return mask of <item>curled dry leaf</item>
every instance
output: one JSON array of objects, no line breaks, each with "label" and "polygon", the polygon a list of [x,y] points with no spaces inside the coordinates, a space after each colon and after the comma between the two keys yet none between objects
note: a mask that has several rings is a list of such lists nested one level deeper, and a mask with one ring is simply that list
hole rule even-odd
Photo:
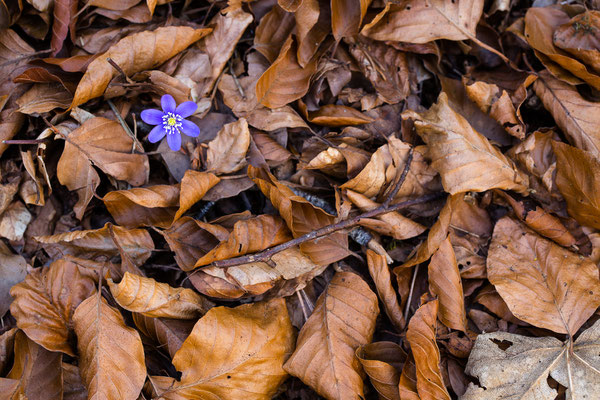
[{"label": "curled dry leaf", "polygon": [[381,399],[390,400],[400,400],[399,387],[400,373],[402,369],[402,365],[406,358],[406,354],[399,345],[393,342],[376,342],[361,347],[356,350],[356,356],[365,371],[369,377],[371,382],[379,394]]},{"label": "curled dry leaf", "polygon": [[573,147],[563,143],[553,142],[553,148],[557,158],[556,179],[556,184],[566,201],[569,214],[581,224],[595,228],[600,228],[600,161],[589,152]]},{"label": "curled dry leaf", "polygon": [[[14,286],[11,290],[11,294],[15,299],[11,305],[11,314],[17,319],[17,326],[25,332],[27,336],[50,351],[59,351],[75,357],[71,343],[73,338],[72,334],[73,324],[72,317],[76,307],[94,292],[97,277],[91,272],[71,262],[63,260],[57,260],[48,267],[34,269],[22,282]],[[70,289],[65,291],[66,286]]]},{"label": "curled dry leaf", "polygon": [[418,133],[428,145],[432,161],[432,166],[441,174],[443,187],[447,192],[454,194],[467,191],[483,191],[495,188],[513,190],[523,194],[527,193],[528,179],[517,170],[511,161],[507,158],[482,135],[471,127],[467,120],[453,110],[448,103],[448,97],[443,91],[438,98],[438,102],[427,111],[420,114],[411,110],[407,110],[402,114],[403,118],[413,118]]},{"label": "curled dry leaf", "polygon": [[200,172],[189,169],[185,171],[184,175],[181,181],[179,200],[179,209],[175,215],[174,220],[178,219],[197,202],[203,198],[206,193],[220,181],[220,178],[216,177],[214,174],[205,172]]},{"label": "curled dry leaf", "polygon": [[247,152],[250,144],[250,134],[247,121],[244,117],[237,121],[224,125],[222,129],[218,132],[217,137],[208,143],[207,158],[207,170],[211,171],[217,174],[225,174],[235,172],[244,167],[246,163],[245,158]]},{"label": "curled dry leaf", "polygon": [[[249,165],[248,174],[263,193],[277,209],[295,238],[311,232],[321,227],[335,223],[335,218],[320,208],[314,206],[303,197],[295,195],[291,189],[277,181],[274,176],[267,171]],[[321,239],[305,242],[300,245],[300,250],[310,257],[312,261],[320,265],[326,265],[344,258],[349,255],[347,234],[336,232]]]},{"label": "curled dry leaf", "polygon": [[122,190],[112,191],[106,194],[102,200],[110,213],[118,224],[130,228],[135,228],[139,226],[156,226],[166,228],[170,226],[178,210],[180,190],[178,185],[173,186],[169,185],[157,185],[144,188],[134,188],[127,190]]},{"label": "curled dry leaf", "polygon": [[419,396],[422,400],[440,400],[445,399],[450,400],[450,396],[445,387],[439,365],[440,361],[440,353],[436,341],[436,321],[438,309],[438,300],[433,300],[421,306],[410,320],[408,326],[406,337],[410,345],[416,366],[416,385]]},{"label": "curled dry leaf", "polygon": [[357,349],[371,342],[379,309],[376,296],[361,277],[351,272],[338,272],[330,282],[325,292],[319,297],[313,312],[300,331],[295,351],[285,364],[285,370],[300,379],[321,395],[332,400],[358,399],[363,397],[363,383],[359,361],[354,354]]},{"label": "curled dry leaf", "polygon": [[190,275],[190,281],[198,291],[213,298],[222,299],[235,299],[244,297],[261,295],[268,292],[268,296],[279,297],[290,296],[295,292],[304,288],[307,282],[324,271],[328,265],[320,266],[314,263],[306,256],[301,253],[297,248],[293,247],[273,255],[271,259],[271,265],[261,262],[255,262],[227,268],[215,267],[206,267]]},{"label": "curled dry leaf", "polygon": [[184,26],[160,27],[153,31],[145,31],[127,36],[114,45],[105,53],[90,63],[83,77],[79,83],[70,108],[73,108],[103,94],[111,79],[119,73],[117,72],[106,59],[111,58],[128,76],[138,72],[151,69],[163,63],[186,48],[191,44],[210,33],[212,29],[196,29]]},{"label": "curled dry leaf", "polygon": [[322,106],[317,111],[308,111],[303,103],[299,100],[300,108],[306,119],[313,124],[331,127],[337,127],[359,125],[366,124],[374,121],[372,118],[353,108],[348,106],[331,104]]},{"label": "curled dry leaf", "polygon": [[16,101],[19,106],[18,112],[29,115],[34,115],[48,112],[56,108],[67,108],[72,100],[72,94],[67,91],[61,83],[38,83],[34,85]]},{"label": "curled dry leaf", "polygon": [[544,105],[568,139],[575,147],[592,153],[596,158],[600,158],[600,104],[586,100],[579,94],[576,88],[555,78],[548,71],[542,71],[534,84],[534,90]]},{"label": "curled dry leaf", "polygon": [[376,253],[369,249],[367,252],[367,261],[369,272],[374,282],[380,299],[383,304],[386,314],[395,327],[400,332],[404,329],[406,322],[400,305],[398,301],[397,295],[392,285],[391,276],[390,271],[385,256]]},{"label": "curled dry leaf", "polygon": [[264,56],[272,64],[277,57],[282,46],[295,26],[295,14],[286,11],[276,4],[268,13],[261,18],[254,35],[254,48]]},{"label": "curled dry leaf", "polygon": [[484,4],[484,0],[466,0],[462,1],[448,0],[430,0],[426,1],[412,0],[401,4],[387,3],[386,7],[368,24],[362,29],[361,34],[379,41],[391,41],[415,43],[427,43],[438,39],[459,40],[467,40],[475,37],[477,24],[481,18]]},{"label": "curled dry leaf", "polygon": [[256,96],[259,102],[269,108],[275,108],[282,107],[293,101],[302,97],[308,91],[310,79],[316,69],[316,58],[312,59],[303,67],[298,64],[297,54],[297,43],[294,36],[290,36],[283,45],[278,57],[273,63],[262,75],[256,83]]},{"label": "curled dry leaf", "polygon": [[10,240],[17,241],[21,240],[32,218],[31,214],[25,205],[20,201],[14,201],[3,213],[0,218],[0,236]]},{"label": "curled dry leaf", "polygon": [[438,249],[431,258],[428,268],[428,273],[430,290],[439,300],[439,316],[440,321],[450,328],[456,330],[460,330],[466,333],[467,327],[466,313],[463,296],[463,289],[460,275],[454,251],[448,237],[441,244]]},{"label": "curled dry leaf", "polygon": [[564,50],[591,67],[597,72],[600,71],[600,58],[598,54],[598,30],[600,23],[600,12],[593,10],[586,10],[586,11],[573,17],[569,22],[558,27],[553,34],[553,41],[556,46]]},{"label": "curled dry leaf", "polygon": [[97,167],[107,174],[117,179],[126,181],[132,185],[137,186],[144,184],[148,180],[149,168],[148,156],[139,154],[132,154],[133,142],[119,123],[102,117],[97,117],[86,121],[79,127],[64,137],[66,141],[64,150],[57,167],[57,174],[59,181],[69,189],[78,193],[79,201],[75,206],[76,216],[81,219],[87,205],[91,199],[100,181],[99,177],[93,166]]},{"label": "curled dry leaf", "polygon": [[553,337],[528,337],[506,332],[485,333],[478,336],[466,367],[466,372],[477,377],[480,386],[470,383],[466,393],[460,398],[466,400],[490,400],[511,398],[549,400],[555,399],[559,393],[549,385],[550,376],[566,389],[566,398],[594,398],[600,389],[600,363],[597,356],[600,349],[600,321],[596,323],[586,330],[573,342],[569,339],[563,343]]},{"label": "curled dry leaf", "polygon": [[306,67],[318,50],[320,46],[329,34],[331,30],[331,11],[330,2],[326,0],[302,0],[301,4],[294,14],[296,22],[298,45],[297,55],[299,64],[303,67]]},{"label": "curled dry leaf", "polygon": [[182,374],[180,382],[166,377],[151,377],[160,399],[179,400],[197,400],[211,398],[225,398],[235,400],[270,400],[287,375],[282,366],[287,355],[293,348],[294,333],[283,298],[270,301],[243,305],[234,308],[218,307],[212,309],[196,323],[192,332],[173,358],[173,364]]},{"label": "curled dry leaf", "polygon": [[160,283],[153,279],[125,272],[121,281],[117,285],[109,278],[108,283],[113,296],[119,305],[129,311],[143,314],[148,317],[186,319],[196,318],[206,313],[214,304],[190,289],[184,288],[175,288],[165,283]]},{"label": "curled dry leaf", "polygon": [[421,400],[419,396],[417,391],[417,387],[416,366],[412,354],[409,354],[407,359],[404,364],[400,378],[399,387],[399,392],[402,400]]},{"label": "curled dry leaf", "polygon": [[141,314],[133,313],[132,317],[136,327],[141,333],[155,342],[161,348],[166,348],[171,358],[180,349],[184,341],[190,334],[196,322],[193,320],[179,320],[156,318],[147,317]]},{"label": "curled dry leaf", "polygon": [[143,347],[139,334],[135,329],[126,326],[122,316],[117,310],[108,305],[105,299],[98,294],[93,294],[81,303],[77,308],[73,316],[74,329],[77,335],[80,373],[88,391],[88,398],[101,398],[109,400],[129,399],[134,400],[138,398],[146,378],[146,371]]},{"label": "curled dry leaf", "polygon": [[600,304],[600,281],[596,265],[590,260],[569,251],[539,236],[524,226],[508,217],[504,217],[496,223],[487,261],[488,278],[516,317],[537,327],[548,329],[558,333],[566,333],[573,336],[581,326],[594,312]]},{"label": "curled dry leaf", "polygon": [[54,245],[59,248],[60,254],[68,254],[76,257],[95,258],[93,259],[106,258],[111,259],[120,255],[119,249],[113,240],[110,230],[111,228],[118,241],[119,245],[138,266],[143,264],[150,256],[154,248],[154,244],[148,232],[143,229],[128,229],[118,226],[111,226],[107,223],[103,228],[92,230],[75,231],[47,236],[39,236],[33,237],[39,242],[48,245]]},{"label": "curled dry leaf", "polygon": [[355,36],[359,31],[368,8],[372,0],[353,0],[349,1],[339,0],[333,0],[331,3],[331,11],[332,17],[331,21],[332,27],[332,32],[335,39],[339,41],[344,37],[348,37]]},{"label": "curled dry leaf", "polygon": [[23,331],[18,331],[15,336],[14,341],[14,351],[15,357],[13,366],[6,378],[19,380],[21,385],[24,389],[24,393],[27,399],[53,400],[63,398],[62,354],[49,351],[28,338]]},{"label": "curled dry leaf", "polygon": [[279,217],[268,215],[261,215],[254,218],[243,220],[236,222],[231,233],[226,241],[222,242],[202,257],[196,261],[195,267],[200,267],[211,263],[218,260],[222,260],[235,257],[246,254],[258,252],[285,242],[291,240],[291,236],[283,220]]}]

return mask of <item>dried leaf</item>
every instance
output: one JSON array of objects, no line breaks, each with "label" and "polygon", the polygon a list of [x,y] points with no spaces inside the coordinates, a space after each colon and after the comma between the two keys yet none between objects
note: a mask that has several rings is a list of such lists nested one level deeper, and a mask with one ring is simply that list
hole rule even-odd
[{"label": "dried leaf", "polygon": [[63,260],[57,260],[48,267],[35,269],[27,275],[24,281],[14,286],[11,290],[11,294],[15,299],[11,305],[11,314],[17,319],[17,326],[25,332],[27,336],[50,351],[59,351],[75,357],[71,344],[73,324],[72,317],[76,307],[94,292],[96,276],[87,270],[71,262]]},{"label": "dried leaf", "polygon": [[331,0],[332,26],[332,32],[336,40],[339,40],[344,37],[350,37],[356,35],[359,31],[368,8],[372,0],[353,0],[349,1],[337,0]]},{"label": "dried leaf", "polygon": [[0,218],[0,236],[15,241],[21,240],[32,218],[31,214],[25,205],[19,201],[15,201],[6,209]]},{"label": "dried leaf", "polygon": [[327,0],[302,0],[298,8],[294,13],[296,24],[298,45],[297,56],[299,65],[305,67],[310,63],[322,43],[331,31],[331,3]]},{"label": "dried leaf", "polygon": [[212,171],[217,174],[225,174],[235,172],[244,167],[246,163],[245,157],[249,147],[250,141],[250,134],[246,119],[242,118],[237,121],[224,125],[222,129],[218,132],[217,137],[208,143],[207,158],[207,170]]},{"label": "dried leaf", "polygon": [[511,161],[507,158],[482,135],[473,129],[465,119],[448,105],[448,98],[445,93],[441,93],[436,104],[427,111],[420,114],[410,110],[406,111],[402,114],[403,118],[414,118],[417,132],[428,145],[432,159],[432,166],[441,174],[443,187],[447,192],[454,194],[466,191],[483,191],[495,188],[513,190],[522,193],[527,193],[527,177],[520,174]]},{"label": "dried leaf", "polygon": [[570,215],[583,225],[600,228],[600,200],[599,196],[600,192],[600,161],[589,152],[558,142],[553,142],[553,148],[557,159],[556,180],[556,184],[567,203],[567,207]]},{"label": "dried leaf", "polygon": [[369,377],[371,382],[379,394],[381,399],[390,400],[400,400],[399,387],[400,373],[402,369],[402,363],[406,358],[406,354],[399,345],[393,342],[376,342],[358,348],[356,352],[356,356]]},{"label": "dried leaf", "polygon": [[221,180],[212,173],[194,171],[190,169],[185,171],[184,175],[181,181],[179,200],[179,209],[175,215],[174,220],[178,219],[197,202],[203,198],[206,193]]},{"label": "dried leaf", "polygon": [[390,270],[387,264],[386,257],[376,253],[369,249],[367,252],[367,262],[369,273],[375,284],[379,297],[383,304],[387,316],[399,332],[403,330],[406,324],[402,310],[398,300],[397,295],[392,285]]},{"label": "dried leaf", "polygon": [[448,237],[441,244],[438,249],[433,255],[428,267],[428,273],[430,290],[439,300],[439,316],[440,321],[450,328],[456,330],[467,332],[467,325],[466,314],[463,296],[463,291],[461,279],[454,251]]},{"label": "dried leaf", "polygon": [[179,349],[180,349],[184,341],[190,334],[196,322],[192,320],[179,320],[156,318],[146,317],[141,314],[133,313],[132,315],[135,325],[141,333],[154,341],[161,348],[165,347],[172,358]]},{"label": "dried leaf", "polygon": [[88,398],[121,399],[136,399],[140,393],[146,378],[146,370],[142,343],[138,332],[134,329],[126,326],[120,313],[109,305],[104,298],[94,293],[77,307],[73,316],[74,328],[78,339],[79,366],[80,372],[88,391]]},{"label": "dried leaf", "polygon": [[173,364],[182,374],[181,381],[175,381],[171,378],[159,377],[151,377],[152,382],[158,387],[159,398],[168,399],[188,399],[225,398],[234,400],[243,399],[271,399],[287,374],[282,368],[284,360],[293,347],[293,330],[283,298],[270,301],[243,305],[234,308],[218,307],[212,309],[195,324],[193,331],[173,358]]},{"label": "dried leaf", "polygon": [[72,100],[72,95],[66,90],[62,84],[58,83],[37,83],[16,101],[19,106],[18,112],[29,115],[34,114],[39,114],[51,111],[56,108],[67,108]]},{"label": "dried leaf", "polygon": [[[13,286],[23,281],[27,275],[27,263],[22,255],[13,254],[9,251],[2,250],[0,253],[0,317],[5,315],[8,310],[13,300],[9,292]],[[2,357],[0,354],[0,372],[2,369]]]},{"label": "dried leaf", "polygon": [[308,121],[314,124],[331,127],[352,126],[366,124],[374,121],[373,119],[357,110],[351,107],[340,105],[331,104],[322,106],[317,111],[307,111],[303,103],[300,103],[300,108]]},{"label": "dried leaf", "polygon": [[386,8],[361,30],[361,34],[376,40],[383,41],[387,40],[423,44],[437,39],[464,40],[475,37],[477,24],[482,14],[484,4],[483,0],[436,0],[422,1],[415,0],[404,2],[400,4],[387,3]]},{"label": "dried leaf", "polygon": [[256,97],[260,103],[269,108],[275,108],[282,107],[289,103],[302,97],[308,91],[310,79],[316,69],[316,60],[312,59],[303,68],[298,64],[298,60],[296,55],[297,49],[296,41],[292,35],[283,45],[278,58],[271,65],[262,75],[256,83]]},{"label": "dried leaf", "polygon": [[277,57],[282,46],[295,26],[294,14],[287,12],[276,4],[270,11],[261,18],[254,35],[254,48],[259,52],[266,57],[269,62],[273,63]]},{"label": "dried leaf", "polygon": [[119,73],[108,63],[107,58],[111,58],[128,75],[145,70],[151,69],[163,63],[209,33],[212,29],[196,29],[184,26],[170,26],[159,28],[153,31],[145,31],[127,36],[114,45],[105,53],[90,63],[76,90],[73,101],[70,108],[73,108],[103,94],[111,79]]},{"label": "dried leaf", "polygon": [[433,300],[423,305],[415,312],[414,316],[410,319],[406,336],[412,350],[415,362],[416,368],[417,389],[419,396],[422,400],[437,400],[446,399],[450,400],[450,396],[447,391],[443,381],[439,365],[440,361],[440,353],[435,340],[436,336],[436,320],[438,308],[438,300]]},{"label": "dried leaf", "polygon": [[478,336],[466,366],[466,372],[477,377],[481,387],[471,383],[462,399],[469,400],[484,400],[512,398],[548,400],[555,399],[558,392],[548,384],[551,377],[566,389],[566,398],[593,398],[600,389],[598,377],[600,365],[597,355],[600,347],[600,322],[596,322],[593,326],[582,333],[573,344],[570,339],[563,343],[553,337],[527,337],[506,332],[487,333]]},{"label": "dried leaf", "polygon": [[586,11],[573,17],[569,22],[558,27],[554,32],[553,37],[553,41],[556,46],[564,50],[591,67],[597,72],[600,71],[600,59],[597,54],[598,32],[600,18],[600,13],[595,10],[586,10]]},{"label": "dried leaf", "polygon": [[76,19],[75,16],[78,6],[78,1],[74,0],[55,0],[53,11],[53,19],[51,43],[50,44],[53,50],[50,56],[54,57],[62,48],[65,40],[70,30],[71,30],[71,38],[74,39],[74,31]]},{"label": "dried leaf", "polygon": [[535,326],[561,333],[569,333],[572,337],[600,304],[600,281],[596,265],[589,260],[567,250],[541,237],[507,216],[496,223],[487,261],[488,278],[516,317]]},{"label": "dried leaf", "polygon": [[119,305],[129,311],[143,314],[148,317],[184,319],[194,319],[206,313],[214,304],[196,293],[190,289],[172,287],[165,283],[160,283],[153,279],[125,272],[121,281],[117,284],[109,278],[108,283],[113,296]]},{"label": "dried leaf", "polygon": [[379,312],[376,296],[358,275],[348,272],[338,272],[330,282],[328,288],[319,298],[313,312],[300,331],[295,351],[287,361],[284,367],[287,372],[299,378],[321,395],[329,399],[358,399],[363,397],[363,384],[359,362],[355,355],[355,350],[371,342],[375,326],[375,320]]}]

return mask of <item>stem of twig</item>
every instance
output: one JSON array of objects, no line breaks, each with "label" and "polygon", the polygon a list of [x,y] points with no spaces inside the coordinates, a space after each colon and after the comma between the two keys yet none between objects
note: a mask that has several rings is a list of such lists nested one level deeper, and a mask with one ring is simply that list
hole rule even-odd
[{"label": "stem of twig", "polygon": [[3,144],[14,145],[19,145],[38,144],[43,143],[49,140],[50,139],[32,139],[28,140],[25,139],[21,140],[3,140],[2,142]]},{"label": "stem of twig", "polygon": [[134,83],[134,82],[130,80],[120,66],[113,60],[109,57],[108,56],[107,61],[108,63],[116,69],[123,78],[125,80],[129,83],[131,84]]},{"label": "stem of twig", "polygon": [[121,116],[118,110],[111,100],[106,100],[121,125],[129,136],[130,136],[133,142],[132,145],[132,153],[134,153],[137,146],[138,150],[143,152],[144,150],[142,146],[135,135]]},{"label": "stem of twig", "polygon": [[411,302],[414,289],[414,287],[420,264],[417,264],[414,269],[408,296],[407,301],[404,312],[404,317],[405,321],[408,321],[408,314],[410,307]]},{"label": "stem of twig", "polygon": [[398,180],[392,190],[383,203],[382,206],[387,207],[396,195],[400,189],[406,178],[409,171],[410,167],[413,157],[413,148],[411,147],[409,151],[407,159],[405,165],[401,174]]},{"label": "stem of twig", "polygon": [[340,230],[346,229],[359,224],[361,219],[370,218],[390,212],[395,211],[414,205],[419,204],[437,199],[443,196],[443,193],[430,194],[414,199],[391,205],[384,206],[382,205],[374,209],[354,217],[343,220],[337,223],[325,226],[294,239],[258,253],[214,262],[209,266],[222,267],[228,267],[245,264],[253,262],[265,262],[270,259],[273,255],[291,247],[296,246],[308,241],[314,240]]}]

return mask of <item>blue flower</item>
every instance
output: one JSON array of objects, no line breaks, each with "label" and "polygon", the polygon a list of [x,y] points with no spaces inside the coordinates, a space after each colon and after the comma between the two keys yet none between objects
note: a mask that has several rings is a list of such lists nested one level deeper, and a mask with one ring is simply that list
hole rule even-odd
[{"label": "blue flower", "polygon": [[198,137],[200,132],[199,127],[195,124],[184,119],[192,115],[197,109],[197,104],[192,101],[187,101],[177,106],[174,98],[167,94],[162,96],[161,101],[162,111],[154,109],[145,110],[141,112],[141,117],[144,122],[151,125],[158,125],[149,132],[148,140],[153,144],[159,141],[166,135],[168,144],[171,150],[178,151],[181,147],[181,132],[191,137]]}]

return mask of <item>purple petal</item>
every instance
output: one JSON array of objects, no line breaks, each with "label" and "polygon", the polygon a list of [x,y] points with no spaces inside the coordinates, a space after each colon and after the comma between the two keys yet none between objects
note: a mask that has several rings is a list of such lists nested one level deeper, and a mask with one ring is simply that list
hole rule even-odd
[{"label": "purple petal", "polygon": [[176,107],[176,103],[174,99],[171,95],[167,94],[166,94],[162,96],[161,100],[161,104],[162,108],[165,113],[171,112],[175,112]]},{"label": "purple petal", "polygon": [[176,113],[180,115],[183,119],[190,116],[196,111],[198,106],[195,102],[191,101],[187,101],[177,106],[176,111]]},{"label": "purple petal", "polygon": [[162,124],[162,120],[163,112],[155,109],[149,109],[147,110],[143,110],[141,113],[141,117],[144,122],[151,125],[157,125]]},{"label": "purple petal", "polygon": [[166,135],[166,131],[164,129],[162,125],[158,125],[151,130],[148,136],[148,140],[152,143],[155,143],[159,141]]},{"label": "purple petal", "polygon": [[197,125],[190,121],[186,120],[181,120],[180,123],[182,124],[181,131],[188,136],[193,137],[198,137],[200,133],[200,129]]},{"label": "purple petal", "polygon": [[181,135],[178,133],[174,133],[172,134],[168,134],[167,137],[167,141],[169,146],[172,151],[179,151],[181,147]]}]

